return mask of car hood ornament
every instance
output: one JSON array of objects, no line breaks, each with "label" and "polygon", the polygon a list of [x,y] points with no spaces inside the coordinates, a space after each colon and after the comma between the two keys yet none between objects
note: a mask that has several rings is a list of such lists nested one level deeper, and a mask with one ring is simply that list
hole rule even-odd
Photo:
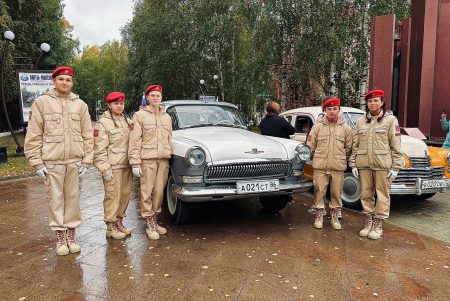
[{"label": "car hood ornament", "polygon": [[250,151],[246,151],[245,153],[251,154],[255,154],[264,153],[264,151],[258,151],[258,149],[256,148],[254,148]]}]

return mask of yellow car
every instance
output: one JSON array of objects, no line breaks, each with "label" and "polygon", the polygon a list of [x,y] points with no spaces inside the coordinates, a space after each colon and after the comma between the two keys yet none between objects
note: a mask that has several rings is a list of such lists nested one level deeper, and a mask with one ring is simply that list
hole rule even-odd
[{"label": "yellow car", "polygon": [[431,160],[431,165],[434,166],[444,166],[445,170],[444,174],[446,178],[450,179],[450,150],[448,149],[441,148],[430,146],[429,145],[428,149]]},{"label": "yellow car", "polygon": [[[397,177],[391,187],[390,195],[414,195],[418,198],[425,199],[432,197],[437,193],[445,191],[450,182],[445,176],[450,177],[448,150],[446,154],[439,148],[427,147],[424,141],[416,138],[405,135],[401,135],[401,144],[404,155],[405,166],[399,172]],[[286,118],[291,125],[295,127],[296,133],[290,138],[301,142],[305,142],[308,134],[313,125],[322,113],[322,109],[319,105],[312,107],[305,107],[294,109],[279,114]],[[354,177],[349,168],[345,173],[342,199],[345,207],[360,208],[360,195],[361,191],[359,179]],[[341,107],[343,117],[352,129],[358,119],[366,113],[363,110],[347,107]],[[312,180],[313,170],[311,164],[305,164],[304,169],[304,177]]]}]

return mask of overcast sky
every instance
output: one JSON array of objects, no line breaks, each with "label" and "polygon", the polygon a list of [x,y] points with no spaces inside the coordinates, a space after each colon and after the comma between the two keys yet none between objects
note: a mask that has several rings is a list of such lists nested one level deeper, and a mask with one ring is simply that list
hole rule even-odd
[{"label": "overcast sky", "polygon": [[132,18],[133,0],[62,0],[65,6],[64,11],[65,18],[74,26],[73,35],[80,40],[80,50],[85,46],[94,44],[99,45],[103,44],[108,40],[116,39],[121,40],[120,29]]}]

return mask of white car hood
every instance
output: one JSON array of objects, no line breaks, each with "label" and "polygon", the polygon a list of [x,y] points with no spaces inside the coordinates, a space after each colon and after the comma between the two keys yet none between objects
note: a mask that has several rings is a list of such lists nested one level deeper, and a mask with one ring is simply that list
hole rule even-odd
[{"label": "white car hood", "polygon": [[203,147],[210,157],[212,162],[232,160],[277,159],[281,159],[285,160],[289,159],[287,151],[282,144],[268,137],[247,130],[236,128],[215,126],[213,127],[202,127],[173,131],[174,145],[178,139],[182,140],[184,144],[188,143],[191,146],[199,146]]},{"label": "white car hood", "polygon": [[403,153],[407,155],[409,157],[422,157],[427,156],[429,155],[428,148],[425,142],[419,139],[405,135],[401,135],[401,146]]}]

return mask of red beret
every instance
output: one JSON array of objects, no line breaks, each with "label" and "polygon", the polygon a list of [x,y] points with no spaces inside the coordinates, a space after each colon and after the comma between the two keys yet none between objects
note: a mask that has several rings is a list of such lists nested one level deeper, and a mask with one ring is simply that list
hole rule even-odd
[{"label": "red beret", "polygon": [[112,92],[108,94],[105,100],[107,101],[105,102],[120,101],[125,101],[125,94],[121,92]]},{"label": "red beret", "polygon": [[322,105],[322,109],[325,109],[327,107],[336,106],[340,106],[340,99],[332,97],[325,101]]},{"label": "red beret", "polygon": [[366,100],[377,97],[383,97],[384,95],[384,91],[379,89],[375,89],[370,91],[365,95],[365,100]]},{"label": "red beret", "polygon": [[59,75],[66,75],[73,76],[73,69],[70,67],[64,66],[60,66],[54,70],[52,74],[52,78],[54,78]]},{"label": "red beret", "polygon": [[153,91],[157,91],[161,93],[162,93],[162,87],[159,85],[151,85],[146,88],[148,89],[146,89],[144,94],[146,95],[151,92]]}]

